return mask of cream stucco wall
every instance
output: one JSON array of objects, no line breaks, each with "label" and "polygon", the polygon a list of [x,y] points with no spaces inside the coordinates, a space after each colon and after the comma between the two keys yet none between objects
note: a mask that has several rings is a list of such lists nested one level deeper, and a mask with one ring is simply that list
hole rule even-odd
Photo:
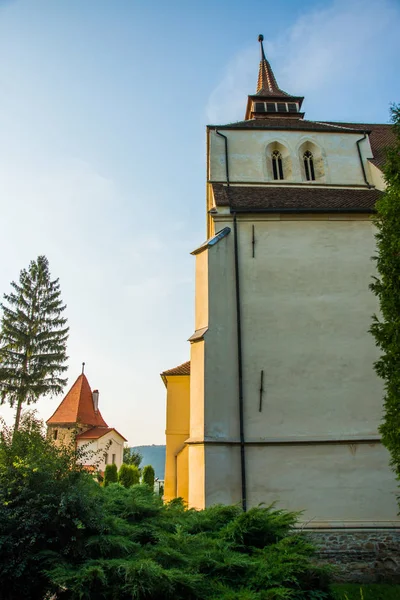
[{"label": "cream stucco wall", "polygon": [[123,456],[124,440],[116,431],[112,431],[95,440],[84,440],[86,439],[77,440],[77,448],[83,448],[87,455],[83,457],[82,463],[86,465],[91,465],[95,464],[99,471],[104,471],[106,465],[105,454],[109,455],[107,464],[112,464],[113,455],[115,455],[115,463],[119,469],[123,461]]},{"label": "cream stucco wall", "polygon": [[[369,216],[326,215],[325,216],[252,216],[238,218],[240,283],[241,293],[245,440],[254,445],[245,447],[250,505],[277,500],[284,507],[305,510],[307,517],[326,524],[335,521],[382,522],[397,521],[396,484],[388,465],[388,453],[378,442],[377,430],[382,413],[382,385],[372,369],[378,353],[368,331],[372,315],[377,309],[376,300],[368,288],[373,273],[374,233]],[[208,329],[201,346],[192,344],[192,360],[204,360],[203,397],[198,387],[196,406],[193,398],[189,454],[190,475],[189,504],[196,507],[207,505],[217,502],[236,503],[240,498],[239,432],[237,378],[237,351],[233,232],[205,251],[208,273]],[[263,409],[259,412],[260,370],[264,372]],[[228,215],[218,218],[217,230],[233,225]],[[256,245],[253,259],[251,246],[252,224],[255,228]],[[200,469],[204,455],[205,472]],[[196,371],[192,364],[192,378]]]},{"label": "cream stucco wall", "polygon": [[[189,436],[190,402],[190,375],[175,375],[173,376],[166,376],[167,395],[166,414],[166,458],[165,473],[164,500],[168,501],[176,497],[178,493],[178,481],[177,472],[178,464],[182,469],[187,468],[187,459],[183,456],[178,460],[178,455],[184,447],[184,442]],[[179,480],[179,485],[182,490],[185,485],[184,481],[186,476],[183,472]]]},{"label": "cream stucco wall", "polygon": [[[303,171],[302,151],[308,144],[312,148],[317,163],[321,165],[324,174],[316,183],[340,185],[365,185],[356,143],[362,137],[360,133],[354,134],[335,132],[331,133],[288,130],[251,130],[224,129],[224,135],[228,137],[229,171],[231,182],[256,182],[265,183],[273,180],[269,158],[272,145],[278,143],[284,159],[285,182],[300,183],[305,181],[305,175]],[[224,140],[216,134],[214,130],[210,130],[209,180],[214,181],[226,181]],[[368,138],[359,144],[365,166],[367,170],[367,159],[373,156]],[[314,182],[306,182],[312,186]]]}]

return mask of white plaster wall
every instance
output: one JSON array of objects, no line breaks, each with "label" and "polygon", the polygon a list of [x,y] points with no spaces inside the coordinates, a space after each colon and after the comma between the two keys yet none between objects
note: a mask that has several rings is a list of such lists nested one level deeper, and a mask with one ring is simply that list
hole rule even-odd
[{"label": "white plaster wall", "polygon": [[[238,218],[242,320],[245,439],[249,442],[320,440],[313,446],[286,445],[246,447],[250,505],[278,500],[286,507],[306,510],[307,517],[326,522],[354,519],[384,521],[396,519],[396,482],[389,468],[387,452],[374,441],[382,414],[382,385],[372,368],[378,354],[368,330],[372,314],[378,310],[376,299],[368,288],[373,273],[374,233],[369,217],[333,216],[305,217],[275,217]],[[233,232],[208,250],[209,320],[204,345],[204,439],[218,443],[205,445],[205,504],[240,501],[240,472],[237,446],[223,446],[222,441],[239,441],[236,316],[233,225],[228,215],[225,222],[219,218],[217,229],[229,225]],[[322,443],[330,440],[357,439],[371,436],[371,445],[358,444],[354,456],[348,446]],[[263,410],[259,412],[260,369],[265,372]],[[251,241],[253,223],[256,237],[255,255],[253,259]],[[190,469],[190,487],[198,475]],[[197,440],[202,432],[196,427]]]},{"label": "white plaster wall", "polygon": [[124,441],[116,432],[112,431],[97,440],[77,440],[77,446],[81,447],[85,446],[86,451],[95,453],[92,458],[89,456],[84,459],[84,465],[91,465],[96,464],[99,470],[104,471],[105,467],[104,453],[108,452],[108,464],[112,464],[112,454],[116,455],[115,463],[119,469],[123,461],[123,453]]},{"label": "white plaster wall", "polygon": [[[372,315],[378,308],[375,296],[367,289],[373,275],[374,229],[369,220],[260,220],[238,221],[240,262],[244,390],[245,402],[246,440],[253,441],[272,438],[377,434],[377,428],[382,415],[382,385],[372,368],[378,355],[372,336],[368,333]],[[231,438],[235,436],[237,412],[236,310],[234,292],[233,233],[210,250],[210,259],[216,263],[210,271],[210,321],[206,341],[206,404],[208,408],[205,428],[208,435],[217,438],[226,435]],[[259,412],[260,371],[264,370],[263,412]],[[253,223],[255,224],[256,256],[252,259],[251,240]],[[218,399],[223,397],[227,412],[222,411]]]},{"label": "white plaster wall", "polygon": [[[223,130],[228,139],[229,167],[230,180],[244,182],[259,182],[263,183],[273,180],[268,168],[267,153],[267,146],[275,141],[287,148],[292,162],[291,176],[286,181],[294,183],[304,182],[305,178],[302,172],[302,164],[299,153],[300,147],[307,141],[315,144],[320,148],[325,172],[325,176],[320,183],[346,185],[365,185],[357,149],[356,143],[362,136],[358,134],[312,132],[288,130],[284,131],[266,130],[233,130]],[[226,181],[224,140],[210,130],[210,181]],[[366,159],[372,157],[371,147],[368,138],[359,145],[364,159],[364,165],[368,168]],[[305,182],[310,186],[314,182]]]},{"label": "white plaster wall", "polygon": [[277,506],[296,511],[304,510],[301,520],[310,526],[337,525],[381,525],[387,522],[399,522],[396,498],[397,490],[393,472],[389,468],[389,453],[380,443],[372,444],[319,445],[246,447],[247,479],[250,505],[257,505],[261,502],[268,504],[277,501]]}]

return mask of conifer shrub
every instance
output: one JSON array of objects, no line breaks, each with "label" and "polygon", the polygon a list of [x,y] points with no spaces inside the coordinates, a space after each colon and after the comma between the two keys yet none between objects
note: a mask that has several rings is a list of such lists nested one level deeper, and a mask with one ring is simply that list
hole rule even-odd
[{"label": "conifer shrub", "polygon": [[100,487],[76,460],[76,449],[57,449],[39,430],[23,424],[13,440],[12,433],[0,437],[0,600],[35,600],[52,597],[57,600],[162,600],[324,600],[329,598],[326,569],[314,565],[314,548],[300,535],[292,531],[297,515],[273,508],[253,508],[245,515],[238,506],[215,506],[205,510],[188,510],[179,498],[165,505],[148,484],[130,486],[114,485]]},{"label": "conifer shrub", "polygon": [[140,475],[139,470],[136,466],[123,463],[120,468],[118,475],[118,482],[122,485],[127,488],[131,487],[131,486],[139,483]]},{"label": "conifer shrub", "polygon": [[104,478],[104,485],[105,487],[109,485],[111,483],[117,483],[118,481],[118,473],[116,464],[108,464],[110,465],[106,465],[105,469]]},{"label": "conifer shrub", "polygon": [[149,486],[152,491],[154,489],[155,475],[154,468],[150,465],[146,465],[143,469],[142,480],[143,483]]}]

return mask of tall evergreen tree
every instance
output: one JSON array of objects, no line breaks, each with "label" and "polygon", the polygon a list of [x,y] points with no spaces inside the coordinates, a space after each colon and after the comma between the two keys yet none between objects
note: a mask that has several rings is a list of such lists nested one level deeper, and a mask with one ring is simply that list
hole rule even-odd
[{"label": "tall evergreen tree", "polygon": [[384,174],[387,186],[385,192],[376,205],[377,214],[374,220],[377,230],[376,238],[378,252],[376,257],[378,276],[370,286],[379,300],[381,317],[374,316],[370,331],[382,353],[375,365],[376,372],[384,381],[385,390],[383,423],[380,427],[383,443],[388,449],[391,455],[391,464],[398,478],[400,478],[400,105],[394,105],[391,110],[395,141],[394,145],[387,150]]},{"label": "tall evergreen tree", "polygon": [[28,269],[20,272],[19,283],[11,282],[12,290],[10,294],[4,294],[5,303],[1,304],[3,312],[1,321],[0,342],[0,403],[9,402],[10,406],[16,406],[15,430],[18,429],[23,404],[30,404],[36,402],[40,396],[51,394],[61,394],[67,380],[61,377],[66,370],[66,345],[69,329],[66,325],[67,321],[63,314],[65,307],[61,299],[59,279],[51,280],[48,259],[44,256],[39,256],[36,261],[31,261]]}]

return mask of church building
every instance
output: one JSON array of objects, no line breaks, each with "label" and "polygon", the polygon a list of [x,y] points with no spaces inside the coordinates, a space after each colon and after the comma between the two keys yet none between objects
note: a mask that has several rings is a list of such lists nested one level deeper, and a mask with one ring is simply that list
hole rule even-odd
[{"label": "church building", "polygon": [[123,454],[124,444],[127,440],[116,429],[109,427],[103,418],[99,408],[99,390],[92,391],[83,370],[82,373],[77,379],[54,413],[47,421],[47,436],[57,445],[75,443],[77,448],[83,448],[85,453],[84,464],[89,467],[95,466],[97,471],[104,472],[106,464],[116,464],[119,469],[123,461]]},{"label": "church building", "polygon": [[374,274],[375,237],[371,215],[385,185],[381,169],[392,134],[390,125],[305,120],[302,97],[280,90],[259,36],[261,55],[256,92],[248,96],[244,121],[207,127],[207,241],[192,252],[195,258],[195,327],[190,339],[190,361],[161,374],[167,389],[165,500],[180,496],[192,507],[201,509],[217,503],[242,505],[245,510],[263,503],[303,512],[301,519],[311,528],[395,528],[400,526],[396,498],[397,484],[378,431],[383,412],[383,384],[372,367],[379,354],[369,330],[373,314],[379,311],[377,300],[368,287]]}]

